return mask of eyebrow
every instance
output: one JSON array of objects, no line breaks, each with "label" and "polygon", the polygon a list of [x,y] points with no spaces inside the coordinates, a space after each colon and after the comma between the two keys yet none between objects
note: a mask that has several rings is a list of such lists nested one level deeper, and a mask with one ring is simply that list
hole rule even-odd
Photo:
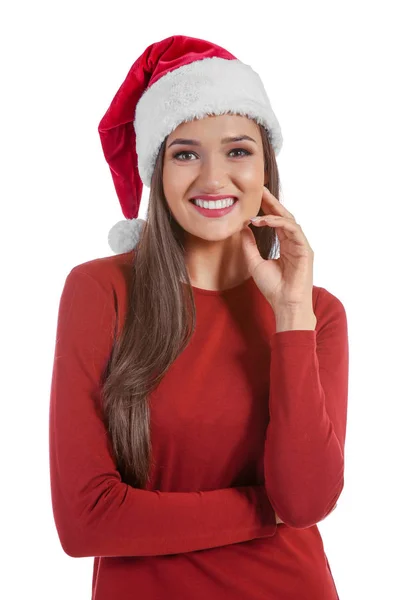
[{"label": "eyebrow", "polygon": [[[258,143],[254,139],[249,136],[245,135],[241,135],[237,136],[226,137],[221,139],[221,143],[224,144],[234,142],[238,142],[244,140],[253,141],[251,142]],[[169,144],[168,148],[176,144],[183,144],[195,146],[200,146],[200,141],[191,139],[178,138]]]}]

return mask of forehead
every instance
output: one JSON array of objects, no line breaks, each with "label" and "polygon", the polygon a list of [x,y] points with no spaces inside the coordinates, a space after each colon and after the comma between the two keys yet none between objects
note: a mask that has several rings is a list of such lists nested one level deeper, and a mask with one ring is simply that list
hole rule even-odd
[{"label": "forehead", "polygon": [[201,140],[209,140],[214,139],[218,141],[224,137],[243,135],[248,135],[257,141],[261,140],[258,126],[256,122],[246,116],[230,115],[212,115],[179,124],[167,137],[167,143],[173,139],[186,137],[195,138]]}]

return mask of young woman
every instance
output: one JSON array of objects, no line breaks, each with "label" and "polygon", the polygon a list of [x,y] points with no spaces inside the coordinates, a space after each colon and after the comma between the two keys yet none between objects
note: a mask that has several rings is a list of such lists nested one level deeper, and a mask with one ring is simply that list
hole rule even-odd
[{"label": "young woman", "polygon": [[[346,312],[340,300],[326,289],[313,285],[313,250],[295,216],[279,203],[279,179],[276,157],[283,143],[280,128],[258,74],[223,48],[204,40],[175,35],[149,46],[132,67],[99,125],[102,146],[125,218],[110,229],[109,242],[115,255],[76,265],[67,276],[60,300],[50,404],[50,460],[53,512],[61,546],[72,557],[94,557],[92,600],[170,599],[211,600],[334,600],[338,597],[317,524],[334,509],[343,488],[348,382],[348,345]],[[137,219],[143,184],[151,187],[146,221]]]}]

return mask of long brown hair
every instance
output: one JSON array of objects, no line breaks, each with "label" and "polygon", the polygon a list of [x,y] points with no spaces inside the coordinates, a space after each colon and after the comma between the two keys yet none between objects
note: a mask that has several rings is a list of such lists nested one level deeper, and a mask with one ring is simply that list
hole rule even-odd
[{"label": "long brown hair", "polygon": [[[159,151],[152,177],[147,217],[139,242],[134,250],[129,285],[129,299],[126,317],[120,336],[114,343],[102,388],[104,415],[118,469],[124,481],[137,488],[145,489],[151,473],[152,459],[150,432],[150,417],[148,397],[160,382],[171,365],[188,344],[194,332],[196,321],[196,312],[194,298],[184,258],[183,230],[171,213],[164,194],[162,177],[166,138]],[[258,124],[262,139],[265,171],[268,175],[268,188],[279,201],[280,183],[275,154],[270,142],[268,130]],[[279,242],[274,229],[266,227],[258,228],[251,225],[261,256],[266,259],[275,258]],[[259,215],[264,214],[260,208]]]}]

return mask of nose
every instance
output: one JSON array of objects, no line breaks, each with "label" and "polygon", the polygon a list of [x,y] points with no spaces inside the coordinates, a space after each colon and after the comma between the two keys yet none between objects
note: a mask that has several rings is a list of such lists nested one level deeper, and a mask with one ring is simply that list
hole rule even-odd
[{"label": "nose", "polygon": [[218,194],[220,190],[227,187],[224,183],[227,174],[226,169],[222,163],[222,162],[215,158],[211,159],[205,160],[201,167],[200,173],[198,178],[199,184],[204,193],[213,194]]}]

